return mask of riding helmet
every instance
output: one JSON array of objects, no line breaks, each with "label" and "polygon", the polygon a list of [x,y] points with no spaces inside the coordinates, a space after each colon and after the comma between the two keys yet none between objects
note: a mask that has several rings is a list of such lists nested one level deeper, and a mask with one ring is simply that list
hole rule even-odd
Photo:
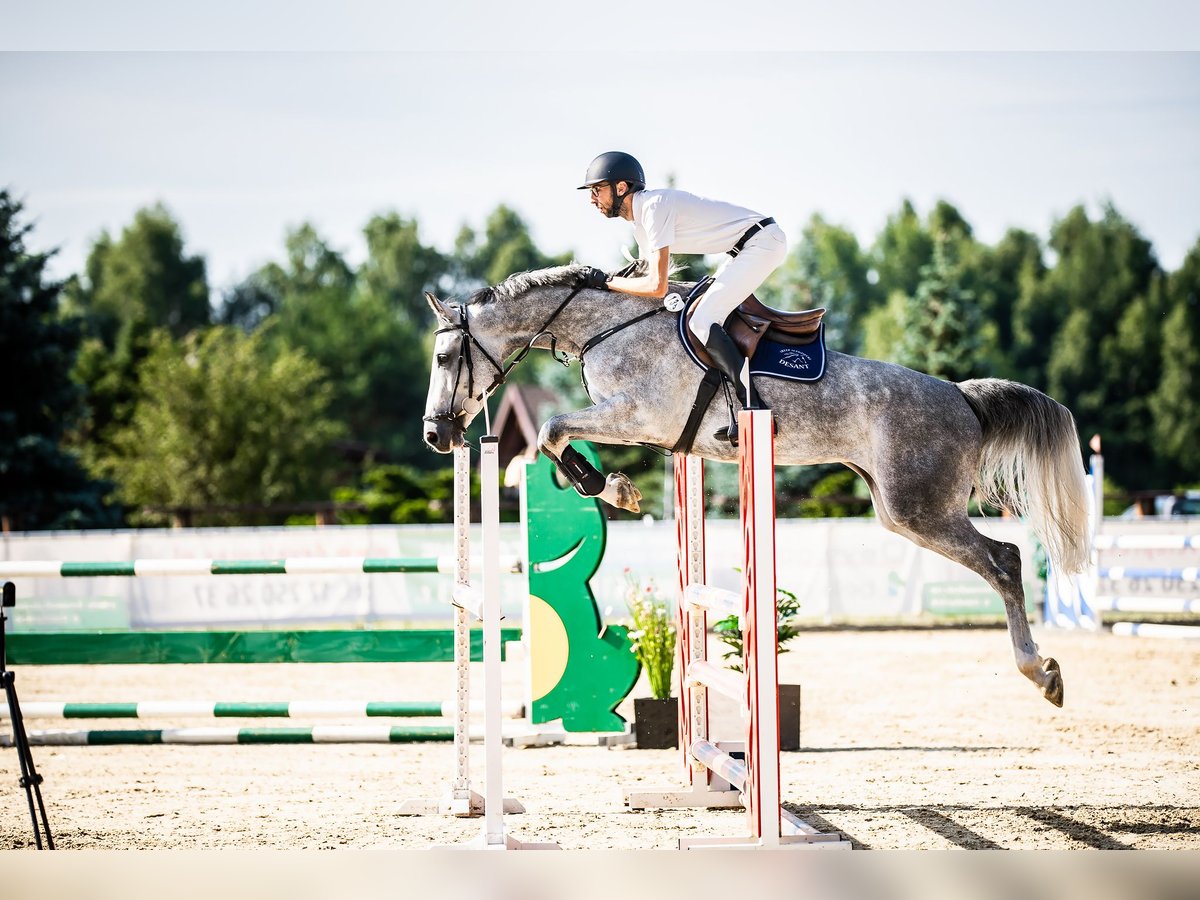
[{"label": "riding helmet", "polygon": [[630,154],[619,151],[609,151],[597,156],[588,167],[584,183],[578,189],[587,189],[596,184],[606,182],[614,184],[619,181],[626,181],[634,191],[644,188],[646,183],[643,169],[639,162]]}]

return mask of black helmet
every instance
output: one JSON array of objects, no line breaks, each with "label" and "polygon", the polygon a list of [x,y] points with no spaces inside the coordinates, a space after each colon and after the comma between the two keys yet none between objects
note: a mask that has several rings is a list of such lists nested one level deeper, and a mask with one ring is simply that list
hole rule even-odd
[{"label": "black helmet", "polygon": [[588,189],[594,185],[606,182],[614,184],[619,181],[624,181],[630,184],[631,192],[645,188],[645,176],[641,165],[632,155],[619,151],[609,151],[597,156],[588,167],[584,183],[577,189]]}]

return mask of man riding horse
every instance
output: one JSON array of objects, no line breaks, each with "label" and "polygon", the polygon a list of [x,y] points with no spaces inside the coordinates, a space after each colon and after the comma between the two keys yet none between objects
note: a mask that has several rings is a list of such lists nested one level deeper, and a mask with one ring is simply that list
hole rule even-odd
[{"label": "man riding horse", "polygon": [[[643,168],[631,154],[614,150],[598,156],[590,163],[581,190],[588,189],[592,205],[607,217],[632,221],[641,259],[647,261],[646,273],[632,277],[610,276],[598,269],[588,268],[582,278],[587,287],[617,291],[639,297],[664,298],[668,289],[669,259],[671,251],[682,254],[728,254],[691,316],[689,327],[736,390],[740,402],[747,408],[755,406],[747,362],[724,326],[735,309],[787,258],[786,236],[774,219],[746,208],[673,189],[647,189]],[[733,431],[722,429],[724,436],[733,441]]]},{"label": "man riding horse", "polygon": [[[646,191],[642,168],[626,154],[604,154],[591,164],[586,181],[598,210],[634,222],[641,252],[651,268],[637,277],[611,276],[578,264],[517,274],[454,303],[426,294],[437,323],[424,424],[425,442],[443,454],[465,443],[467,428],[522,359],[536,347],[580,360],[590,405],[554,415],[541,425],[537,446],[581,493],[636,513],[641,492],[625,473],[601,473],[570,444],[574,441],[676,448],[688,433],[683,452],[718,461],[735,461],[738,451],[715,431],[727,411],[698,401],[709,370],[696,356],[678,306],[640,299],[667,295],[668,252],[732,252],[705,299],[706,315],[690,327],[704,329],[709,351],[746,396],[746,370],[722,323],[783,259],[787,247],[776,225],[756,213],[675,191]],[[1057,661],[1041,656],[1030,632],[1019,548],[981,532],[968,517],[969,498],[1025,516],[1059,573],[1083,572],[1089,561],[1088,496],[1076,426],[1070,411],[1040,391],[1017,382],[988,378],[952,383],[887,362],[829,351],[815,380],[763,373],[757,386],[777,422],[776,465],[845,464],[867,483],[879,525],[977,573],[1002,597],[1017,668],[1057,707],[1063,703],[1063,680]],[[695,294],[696,285],[675,284],[681,294]],[[753,328],[764,344],[771,329]],[[742,313],[727,322],[737,334]],[[804,349],[779,341],[784,351]]]}]

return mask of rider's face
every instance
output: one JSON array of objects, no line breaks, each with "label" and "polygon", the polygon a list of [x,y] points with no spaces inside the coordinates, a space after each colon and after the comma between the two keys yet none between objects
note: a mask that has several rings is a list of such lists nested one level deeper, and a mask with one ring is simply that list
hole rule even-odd
[{"label": "rider's face", "polygon": [[607,200],[610,194],[610,185],[604,182],[590,186],[589,193],[590,203],[603,213],[606,209]]},{"label": "rider's face", "polygon": [[612,204],[617,201],[614,195],[614,186],[606,181],[599,184],[591,186],[589,190],[590,198],[590,203],[601,212],[607,216],[610,212]]}]

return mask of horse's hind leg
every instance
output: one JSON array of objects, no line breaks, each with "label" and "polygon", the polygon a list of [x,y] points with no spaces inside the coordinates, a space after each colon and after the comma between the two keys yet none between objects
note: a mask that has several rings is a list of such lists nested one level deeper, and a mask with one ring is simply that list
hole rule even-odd
[{"label": "horse's hind leg", "polygon": [[[1041,657],[1031,635],[1025,608],[1020,552],[1016,545],[994,540],[979,533],[964,512],[931,508],[927,485],[923,496],[920,491],[905,491],[901,496],[922,498],[914,502],[897,502],[897,492],[886,492],[884,498],[892,530],[902,533],[916,543],[974,571],[986,580],[1003,598],[1008,629],[1018,669],[1037,686],[1048,701],[1060,708],[1063,704],[1063,681],[1058,663],[1054,659]],[[963,498],[958,510],[966,506]]]}]

